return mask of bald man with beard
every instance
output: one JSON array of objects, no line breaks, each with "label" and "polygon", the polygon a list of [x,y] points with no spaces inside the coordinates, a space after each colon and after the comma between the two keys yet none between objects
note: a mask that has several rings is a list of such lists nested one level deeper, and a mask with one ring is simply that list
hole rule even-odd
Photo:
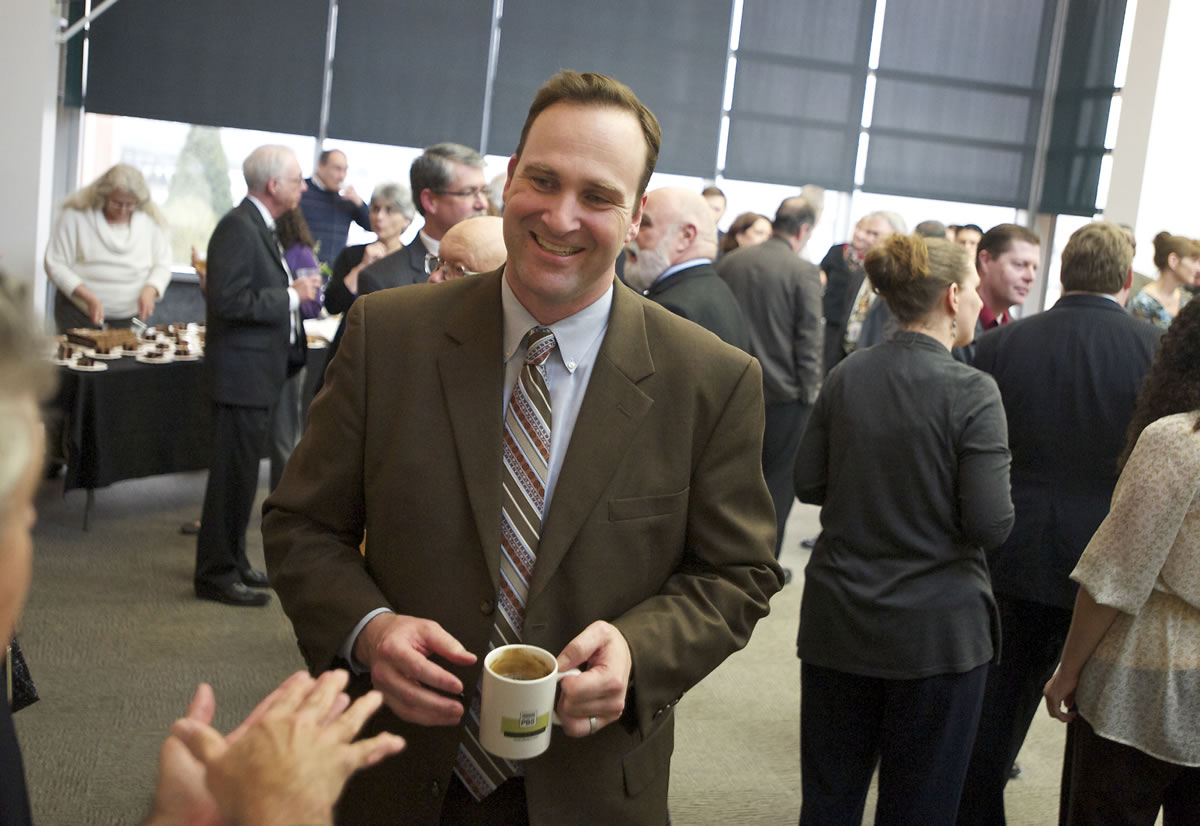
[{"label": "bald man with beard", "polygon": [[726,283],[719,278],[712,264],[717,250],[717,232],[712,210],[702,195],[683,188],[663,188],[647,194],[641,225],[635,240],[626,245],[625,280],[629,286],[675,313],[700,325],[730,344],[749,352],[749,330],[736,298]]},{"label": "bald man with beard", "polygon": [[440,256],[427,256],[430,283],[437,283],[465,276],[490,272],[504,265],[507,256],[503,235],[503,220],[495,216],[477,216],[463,221],[450,228],[442,238],[439,250]]}]

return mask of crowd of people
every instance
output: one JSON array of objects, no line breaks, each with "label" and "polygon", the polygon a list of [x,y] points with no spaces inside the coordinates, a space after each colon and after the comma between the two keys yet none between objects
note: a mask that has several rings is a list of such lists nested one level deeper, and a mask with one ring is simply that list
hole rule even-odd
[{"label": "crowd of people", "polygon": [[[207,367],[213,392],[213,450],[196,552],[195,595],[234,606],[263,606],[277,592],[311,672],[340,677],[294,678],[226,739],[207,728],[212,698],[202,690],[164,749],[163,784],[186,751],[209,766],[207,790],[227,812],[247,774],[213,767],[271,725],[297,726],[346,746],[361,725],[371,735],[308,801],[327,809],[354,770],[337,815],[346,822],[378,822],[402,810],[411,822],[552,822],[586,809],[596,822],[665,823],[674,704],[745,641],[791,573],[777,563],[794,499],[821,506],[821,527],[805,571],[800,623],[802,824],[859,823],[873,773],[879,769],[878,822],[1003,824],[1003,792],[1039,705],[1070,724],[1063,782],[1064,823],[1147,823],[1200,810],[1200,667],[1199,501],[1200,351],[1200,242],[1164,232],[1154,238],[1157,280],[1134,281],[1132,229],[1095,221],[1074,232],[1062,253],[1062,298],[1047,311],[1016,320],[1042,265],[1040,237],[1025,226],[921,223],[911,235],[901,215],[873,211],[814,265],[805,254],[824,194],[808,186],[767,215],[747,211],[719,230],[727,202],[720,188],[647,190],[662,139],[656,118],[624,85],[600,75],[560,72],[537,93],[504,179],[501,206],[491,205],[480,153],[455,143],[433,144],[411,166],[408,184],[382,183],[366,202],[346,183],[346,155],[326,150],[307,181],[290,149],[264,145],[244,161],[248,197],[219,222],[206,251]],[[138,171],[120,164],[66,202],[46,258],[59,329],[149,317],[169,280],[163,224]],[[478,681],[487,649],[517,639],[557,651],[561,669],[585,669],[563,680],[552,758],[510,765],[478,746]],[[304,317],[345,314],[305,432],[275,423],[305,361]],[[263,443],[283,432],[262,521],[267,573],[252,568],[244,549]],[[0,496],[27,511],[23,453]],[[16,381],[7,402],[28,413],[42,384]],[[370,244],[345,246],[351,221],[376,233]],[[304,774],[307,740],[278,771]],[[336,737],[311,727],[312,708],[332,722]],[[401,240],[417,212],[424,224],[407,245]],[[386,760],[404,737],[410,758]]]}]

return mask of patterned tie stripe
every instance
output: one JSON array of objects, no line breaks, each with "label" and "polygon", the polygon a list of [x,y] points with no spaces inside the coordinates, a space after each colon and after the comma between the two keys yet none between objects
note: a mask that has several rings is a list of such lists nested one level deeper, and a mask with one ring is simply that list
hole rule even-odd
[{"label": "patterned tie stripe", "polygon": [[[549,394],[544,375],[544,363],[556,345],[551,330],[538,327],[527,332],[525,362],[511,395],[505,419],[503,453],[500,575],[495,622],[488,649],[521,641],[525,604],[541,531],[550,446],[552,418]],[[501,783],[516,774],[518,768],[510,762],[487,753],[478,743],[480,696],[478,684],[470,707],[464,718],[462,739],[457,756],[455,773],[477,800],[483,799]]]}]

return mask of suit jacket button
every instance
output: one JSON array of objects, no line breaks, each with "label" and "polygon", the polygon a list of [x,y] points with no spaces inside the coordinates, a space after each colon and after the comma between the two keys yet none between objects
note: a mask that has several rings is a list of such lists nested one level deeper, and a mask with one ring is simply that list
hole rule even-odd
[{"label": "suit jacket button", "polygon": [[430,791],[432,796],[436,798],[440,796],[440,785],[439,781],[435,780],[430,783]]},{"label": "suit jacket button", "polygon": [[480,603],[479,608],[482,615],[490,615],[494,612],[495,606],[493,600],[485,599]]}]

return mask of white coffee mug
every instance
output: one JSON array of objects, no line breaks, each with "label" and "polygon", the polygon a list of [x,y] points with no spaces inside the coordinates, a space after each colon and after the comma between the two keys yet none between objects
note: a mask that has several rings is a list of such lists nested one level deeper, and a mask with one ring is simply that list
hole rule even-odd
[{"label": "white coffee mug", "polygon": [[[564,677],[581,673],[579,669],[558,672],[556,657],[544,649],[524,643],[496,647],[484,658],[480,719],[480,744],[490,753],[507,759],[520,760],[536,757],[548,748],[551,737],[551,723],[560,724],[554,709],[558,682]],[[521,679],[515,676],[504,676],[493,669],[499,660],[501,669],[515,675],[514,660],[516,665],[530,667],[529,674],[541,674],[532,678]]]}]

